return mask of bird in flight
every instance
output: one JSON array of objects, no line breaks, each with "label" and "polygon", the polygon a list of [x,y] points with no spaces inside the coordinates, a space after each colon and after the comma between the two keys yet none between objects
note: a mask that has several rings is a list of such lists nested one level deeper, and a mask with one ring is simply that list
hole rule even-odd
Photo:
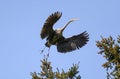
[{"label": "bird in flight", "polygon": [[46,20],[41,31],[40,35],[41,39],[45,39],[46,38],[47,43],[46,41],[45,46],[50,48],[51,45],[55,45],[57,47],[57,51],[61,53],[65,53],[70,52],[74,50],[78,49],[84,46],[89,40],[89,36],[87,32],[85,31],[77,35],[71,36],[73,37],[66,38],[63,36],[63,32],[66,27],[72,22],[79,19],[73,18],[75,19],[70,19],[66,24],[66,25],[61,28],[55,29],[54,31],[53,27],[56,22],[61,18],[62,14],[62,13],[57,11],[57,12],[51,14]]}]

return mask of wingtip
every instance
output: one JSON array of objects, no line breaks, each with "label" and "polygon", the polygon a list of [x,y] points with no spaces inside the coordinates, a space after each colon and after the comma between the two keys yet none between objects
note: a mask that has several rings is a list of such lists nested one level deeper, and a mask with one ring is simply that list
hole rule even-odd
[{"label": "wingtip", "polygon": [[56,11],[55,14],[59,14],[60,18],[62,16],[62,12],[58,11]]},{"label": "wingtip", "polygon": [[82,34],[86,36],[86,37],[89,42],[89,35],[87,31],[84,31]]}]

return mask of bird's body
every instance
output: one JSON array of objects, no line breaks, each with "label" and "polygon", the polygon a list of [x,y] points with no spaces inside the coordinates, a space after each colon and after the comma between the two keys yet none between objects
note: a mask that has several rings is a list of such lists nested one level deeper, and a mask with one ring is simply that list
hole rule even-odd
[{"label": "bird's body", "polygon": [[46,41],[47,41],[45,45],[48,47],[50,47],[52,45],[56,45],[57,47],[58,52],[64,53],[72,51],[80,48],[86,44],[89,38],[87,33],[86,31],[80,34],[76,35],[73,36],[69,38],[65,38],[62,33],[63,33],[64,30],[68,25],[69,24],[74,21],[78,19],[72,19],[69,21],[67,23],[64,27],[54,30],[53,27],[54,24],[59,20],[62,15],[63,14],[59,12],[55,12],[55,13],[49,16],[46,21],[45,24],[44,24],[42,29],[40,35],[42,39],[47,38]]},{"label": "bird's body", "polygon": [[45,45],[48,47],[52,46],[50,45],[55,45],[57,42],[61,37],[61,35],[59,33],[55,32],[54,32],[47,37],[47,41]]}]

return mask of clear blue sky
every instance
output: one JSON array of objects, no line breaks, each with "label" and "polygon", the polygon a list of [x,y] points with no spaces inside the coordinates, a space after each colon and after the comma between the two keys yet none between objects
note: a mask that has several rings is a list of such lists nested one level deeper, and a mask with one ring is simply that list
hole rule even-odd
[{"label": "clear blue sky", "polygon": [[[69,19],[74,18],[79,18],[81,19],[72,23],[66,28],[64,32],[64,36],[69,37],[73,35],[78,34],[86,30],[89,34],[90,36],[90,40],[87,45],[80,49],[69,53],[65,54],[58,53],[55,46],[52,46],[50,52],[50,56],[49,60],[52,62],[52,66],[53,66],[55,71],[58,66],[58,68],[67,70],[68,68],[72,66],[73,63],[76,63],[80,61],[80,68],[79,68],[82,79],[105,79],[106,77],[105,69],[101,66],[105,61],[102,56],[96,53],[100,50],[96,47],[95,42],[96,40],[100,40],[100,34],[104,37],[109,37],[110,35],[114,37],[115,39],[120,33],[120,0],[0,0],[0,78],[3,79],[31,79],[30,72],[39,72],[40,68],[40,59],[42,59],[44,54],[40,55],[40,51],[44,46],[45,40],[41,40],[39,34],[44,22],[48,16],[52,13],[56,11],[61,11],[63,14],[62,18],[56,23],[55,28],[62,27]],[[46,51],[47,53],[47,48]]]}]

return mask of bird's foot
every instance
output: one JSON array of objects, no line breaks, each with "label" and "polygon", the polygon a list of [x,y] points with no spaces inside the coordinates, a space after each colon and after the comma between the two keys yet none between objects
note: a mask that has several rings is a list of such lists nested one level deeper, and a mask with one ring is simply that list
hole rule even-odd
[{"label": "bird's foot", "polygon": [[44,51],[46,47],[45,47],[41,50],[41,54],[40,52],[41,55]]}]

